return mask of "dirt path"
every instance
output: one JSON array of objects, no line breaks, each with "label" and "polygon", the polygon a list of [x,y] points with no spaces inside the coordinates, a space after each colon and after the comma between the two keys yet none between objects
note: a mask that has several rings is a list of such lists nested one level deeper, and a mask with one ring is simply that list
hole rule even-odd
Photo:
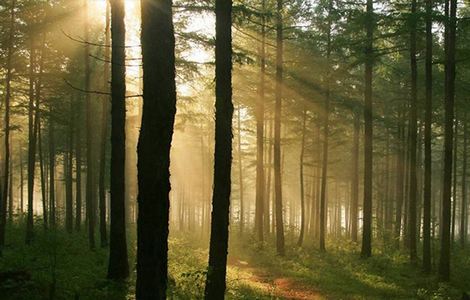
[{"label": "dirt path", "polygon": [[296,281],[292,278],[275,276],[277,274],[270,274],[267,270],[258,268],[249,264],[248,262],[236,259],[235,257],[228,260],[229,270],[237,274],[237,280],[241,281],[248,286],[262,290],[275,298],[294,300],[312,300],[323,299],[320,293],[312,288]]}]

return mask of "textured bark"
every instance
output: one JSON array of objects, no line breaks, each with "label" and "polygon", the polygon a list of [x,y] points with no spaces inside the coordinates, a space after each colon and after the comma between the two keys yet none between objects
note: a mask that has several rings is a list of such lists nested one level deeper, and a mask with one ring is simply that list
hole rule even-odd
[{"label": "textured bark", "polygon": [[360,116],[358,112],[354,112],[354,125],[353,148],[353,165],[352,174],[353,182],[352,180],[351,211],[351,238],[353,242],[358,242],[358,221],[359,189],[359,146],[360,124]]},{"label": "textured bark", "polygon": [[[47,192],[46,181],[46,176],[45,163],[44,152],[43,148],[44,148],[42,137],[43,135],[42,131],[41,124],[39,124],[38,129],[38,144],[40,175],[41,189],[41,193],[43,220],[43,224],[45,229],[47,229],[49,221]],[[35,117],[38,118],[38,116]]]},{"label": "textured bark", "polygon": [[363,233],[361,255],[364,258],[372,256],[372,249],[371,245],[372,239],[372,193],[373,145],[372,93],[373,53],[373,33],[374,29],[373,2],[372,0],[367,0],[366,25],[365,23],[366,35],[365,57],[366,61],[365,66],[365,81],[364,104],[364,126],[365,130],[364,139],[364,193],[363,216]]},{"label": "textured bark", "polygon": [[305,147],[306,125],[307,111],[304,107],[304,110],[302,120],[302,133],[301,144],[300,163],[299,167],[300,193],[300,200],[301,212],[300,219],[301,217],[300,232],[299,237],[297,242],[297,246],[301,247],[303,243],[304,235],[306,224],[305,200],[304,176],[304,165]]},{"label": "textured bark", "polygon": [[433,73],[432,66],[433,45],[432,24],[432,12],[433,0],[426,0],[426,45],[425,68],[426,94],[425,109],[424,156],[424,187],[423,210],[423,268],[426,273],[431,273],[431,213],[432,181],[432,112],[433,104],[432,91],[433,93],[432,82]]},{"label": "textured bark", "polygon": [[232,93],[232,11],[232,0],[216,0],[215,10],[216,14],[216,48],[215,52],[216,66],[216,94],[215,141],[214,168],[214,185],[212,204],[213,205],[209,254],[209,262],[205,290],[205,300],[224,299],[226,284],[226,270],[229,232],[228,233],[231,184],[232,142],[232,118],[233,114]]},{"label": "textured bark", "polygon": [[461,201],[460,220],[459,239],[461,247],[465,249],[467,230],[466,226],[467,210],[467,181],[466,183],[467,177],[467,164],[468,132],[468,125],[467,114],[465,111],[463,122],[464,122],[463,137],[463,157],[462,168]]},{"label": "textured bark", "polygon": [[15,26],[15,14],[16,0],[12,0],[10,10],[10,19],[7,49],[6,66],[5,89],[5,104],[4,127],[4,137],[3,135],[4,143],[4,169],[3,176],[3,184],[0,182],[0,257],[2,254],[2,250],[5,243],[5,228],[6,224],[7,202],[9,197],[12,202],[11,193],[9,196],[9,191],[11,188],[10,174],[11,170],[10,155],[10,111],[11,89],[12,73],[13,45]]},{"label": "textured bark", "polygon": [[36,139],[34,115],[35,94],[34,91],[34,74],[35,56],[34,41],[30,36],[30,50],[29,83],[29,94],[28,117],[28,187],[28,210],[26,226],[26,243],[29,244],[31,243],[34,237],[34,231],[33,208],[34,186],[35,153],[36,147]]},{"label": "textured bark", "polygon": [[49,181],[49,211],[50,215],[49,220],[52,227],[56,227],[56,208],[55,187],[55,165],[56,155],[55,150],[56,152],[55,145],[55,132],[54,126],[52,104],[50,109],[49,124]]},{"label": "textured bark", "polygon": [[[66,166],[64,174],[65,180],[65,191],[66,195],[65,204],[65,228],[68,233],[72,233],[73,229],[73,166],[73,125],[74,127],[73,120],[68,123],[67,129],[67,147],[66,152],[64,156],[64,163]],[[70,115],[73,115],[73,96],[70,100]]]},{"label": "textured bark", "polygon": [[243,234],[245,223],[244,193],[243,174],[243,163],[242,159],[243,159],[242,153],[241,142],[241,112],[240,105],[238,105],[237,110],[237,131],[238,141],[237,145],[238,163],[239,186],[239,191],[240,209],[239,213],[240,227],[240,234]]},{"label": "textured bark", "polygon": [[[94,162],[94,151],[93,134],[94,130],[93,125],[93,107],[91,94],[87,92],[85,93],[86,113],[86,181],[86,196],[85,200],[86,204],[86,214],[88,225],[88,237],[90,249],[95,249],[95,244],[95,186],[94,173],[95,169]],[[84,81],[84,90],[89,92],[91,85],[91,73],[89,43],[85,44],[84,59],[85,76]],[[85,8],[84,6],[85,15],[84,40],[89,42],[89,30],[88,1],[85,0]]]},{"label": "textured bark", "polygon": [[[323,150],[322,171],[321,184],[320,207],[320,251],[326,251],[325,241],[327,221],[327,213],[328,211],[326,195],[327,191],[328,173],[329,131],[330,132],[329,124],[330,104],[330,72],[328,69],[325,80],[326,85],[323,123]],[[333,2],[330,0],[328,6],[328,14],[327,45],[327,66],[330,62],[331,50],[331,14]]]},{"label": "textured bark", "polygon": [[410,31],[410,67],[411,71],[410,114],[410,156],[409,160],[410,166],[410,178],[409,201],[409,213],[408,220],[410,260],[414,262],[417,258],[417,189],[418,185],[417,178],[417,100],[417,59],[416,55],[417,19],[417,4],[416,0],[411,0]]},{"label": "textured bark", "polygon": [[[256,140],[257,144],[256,169],[256,197],[255,220],[255,230],[259,241],[264,241],[264,235],[263,237],[264,230],[263,226],[264,224],[263,218],[267,218],[264,205],[265,201],[265,190],[264,183],[265,185],[264,146],[264,131],[265,89],[266,55],[266,28],[265,24],[266,20],[264,14],[261,18],[261,41],[259,57],[260,55],[260,78],[257,102],[256,103]],[[265,13],[266,7],[266,0],[262,0],[262,13]]]},{"label": "textured bark", "polygon": [[282,256],[286,253],[285,252],[283,210],[282,189],[281,166],[281,125],[283,77],[283,18],[282,14],[283,6],[283,0],[277,0],[276,25],[276,41],[277,45],[276,50],[276,74],[275,97],[274,130],[274,184],[276,235],[276,245],[277,253]]},{"label": "textured bark", "polygon": [[172,0],[141,0],[142,23],[141,38],[143,62],[143,109],[142,122],[138,145],[138,208],[137,274],[136,293],[137,299],[166,299],[168,264],[168,237],[170,177],[169,169],[170,163],[170,152],[176,108],[175,61],[175,47],[174,30],[172,18]]},{"label": "textured bark", "polygon": [[[106,169],[106,151],[108,139],[108,133],[109,97],[105,96],[102,100],[101,136],[99,170],[99,177],[98,181],[99,189],[99,220],[100,242],[101,247],[105,247],[108,243],[106,219],[106,189],[105,185]],[[110,2],[107,1],[106,10],[105,33],[105,38],[106,44],[110,45]],[[103,74],[103,78],[105,90],[109,90],[109,64],[105,63]],[[110,57],[110,48],[106,46],[105,53],[105,57]],[[125,59],[121,59],[118,63],[125,65]],[[124,44],[118,45],[122,48]],[[126,37],[123,33],[122,36]],[[124,77],[125,75],[125,69],[124,71]],[[124,79],[119,80],[125,80],[125,76]],[[124,93],[125,95],[125,88]]]},{"label": "textured bark", "polygon": [[445,49],[445,101],[444,105],[445,113],[444,144],[444,168],[442,200],[441,241],[441,248],[439,266],[439,279],[447,282],[450,278],[450,249],[451,243],[450,236],[451,214],[451,188],[452,184],[453,144],[454,108],[455,88],[455,58],[456,20],[457,0],[446,0],[446,5],[449,9],[448,13],[446,9],[446,17]]},{"label": "textured bark", "polygon": [[126,91],[125,60],[125,20],[124,0],[111,0],[111,6],[112,63],[111,68],[112,77],[111,80],[111,104],[112,108],[111,123],[111,190],[110,213],[110,250],[108,270],[108,278],[118,280],[127,278],[129,275],[129,271],[126,236],[125,189],[125,133],[126,111],[125,95]]}]

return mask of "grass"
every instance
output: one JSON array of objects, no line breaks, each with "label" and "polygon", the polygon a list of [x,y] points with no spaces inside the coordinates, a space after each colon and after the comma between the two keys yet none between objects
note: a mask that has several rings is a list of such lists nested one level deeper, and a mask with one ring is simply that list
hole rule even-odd
[{"label": "grass", "polygon": [[[227,299],[275,299],[279,295],[270,287],[276,278],[287,278],[302,287],[315,291],[324,299],[460,299],[462,291],[469,288],[470,276],[470,255],[456,246],[453,255],[452,282],[446,285],[438,284],[436,277],[423,274],[418,266],[411,265],[404,253],[391,251],[377,254],[366,260],[359,259],[358,246],[344,240],[329,241],[328,252],[322,253],[310,246],[303,248],[289,247],[285,258],[276,255],[273,247],[255,242],[252,238],[236,239],[234,234],[229,251],[229,261],[243,261],[248,267],[229,265],[227,277]],[[0,280],[0,299],[106,299],[113,300],[134,299],[135,265],[135,236],[130,234],[130,251],[131,277],[127,282],[119,284],[106,280],[107,260],[107,250],[99,248],[93,251],[88,249],[88,241],[85,232],[70,235],[61,230],[46,232],[37,224],[35,242],[29,246],[24,244],[24,224],[8,225],[7,242],[3,258],[0,258],[0,275],[10,271],[21,276],[7,280]],[[207,260],[207,240],[183,234],[173,234],[169,246],[169,299],[202,299]],[[257,274],[264,274],[263,280],[259,280]]]}]

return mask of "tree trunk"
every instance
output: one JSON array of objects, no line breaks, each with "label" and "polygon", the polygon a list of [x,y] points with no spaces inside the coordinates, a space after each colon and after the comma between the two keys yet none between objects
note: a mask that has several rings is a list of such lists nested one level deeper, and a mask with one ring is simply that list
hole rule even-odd
[{"label": "tree trunk", "polygon": [[[106,152],[108,133],[108,117],[109,111],[108,107],[109,97],[105,96],[102,100],[101,140],[100,150],[99,173],[99,216],[100,238],[100,244],[102,248],[108,245],[106,218],[106,189],[105,185],[106,165]],[[110,45],[110,5],[107,0],[106,5],[105,38],[106,44]],[[109,90],[109,64],[105,62],[103,76],[105,90]],[[110,57],[110,47],[105,47],[105,57]],[[125,58],[122,61],[116,62],[125,65]],[[124,81],[125,79],[125,68],[124,70]],[[120,45],[122,49],[124,44]]]},{"label": "tree trunk", "polygon": [[305,107],[303,112],[302,127],[301,149],[300,158],[300,164],[299,168],[300,176],[299,181],[300,179],[300,194],[301,216],[301,221],[299,238],[297,244],[297,246],[301,247],[303,243],[305,229],[306,223],[305,200],[304,183],[304,161],[305,145],[306,125],[307,111]]},{"label": "tree trunk", "polygon": [[[64,163],[66,166],[64,175],[65,179],[66,189],[65,217],[65,225],[67,233],[72,233],[73,229],[73,171],[72,173],[73,165],[73,128],[74,124],[73,120],[68,123],[67,130],[67,149],[64,155]],[[70,99],[70,115],[74,114],[73,107],[73,103],[74,99],[72,96]]]},{"label": "tree trunk", "polygon": [[463,138],[463,152],[462,175],[462,184],[461,188],[462,188],[461,194],[460,227],[459,234],[460,232],[460,244],[462,248],[465,248],[467,230],[466,229],[467,205],[467,201],[466,197],[467,193],[466,187],[467,188],[466,182],[467,170],[467,154],[468,132],[468,125],[467,114],[468,113],[464,112],[464,116],[463,123],[464,121]]},{"label": "tree trunk", "polygon": [[411,77],[411,84],[410,129],[410,174],[409,215],[408,219],[409,223],[408,227],[409,231],[410,261],[415,262],[417,258],[417,190],[418,186],[417,177],[417,101],[417,67],[416,48],[417,6],[416,0],[411,0],[410,43],[410,55]]},{"label": "tree trunk", "polygon": [[283,214],[282,191],[281,166],[281,124],[283,77],[283,18],[282,14],[283,6],[283,0],[277,0],[276,25],[276,40],[277,44],[276,51],[276,75],[275,98],[274,133],[274,188],[276,224],[276,245],[277,253],[282,256],[285,254],[284,243],[284,227]]},{"label": "tree trunk", "polygon": [[216,51],[215,55],[216,63],[216,108],[215,129],[214,182],[213,203],[208,271],[205,289],[205,299],[223,299],[226,287],[226,269],[228,245],[229,205],[230,207],[232,148],[232,117],[233,113],[232,94],[232,22],[232,0],[216,0],[215,6],[216,18]]},{"label": "tree trunk", "polygon": [[[34,85],[34,78],[35,56],[34,42],[31,36],[30,38],[30,52],[29,83],[29,97],[28,120],[28,192],[28,209],[26,229],[26,243],[29,244],[31,243],[34,237],[34,229],[33,208],[34,186],[35,155],[36,141],[34,113],[35,100]],[[35,108],[38,110],[40,108]]]},{"label": "tree trunk", "polygon": [[431,223],[432,171],[432,111],[433,107],[432,102],[432,94],[433,90],[432,85],[433,74],[432,65],[433,48],[432,23],[432,18],[433,0],[426,0],[426,53],[425,62],[426,90],[425,113],[425,126],[424,149],[425,153],[424,164],[424,187],[423,210],[423,268],[426,273],[431,273]]},{"label": "tree trunk", "polygon": [[353,172],[352,176],[353,180],[352,185],[352,192],[351,215],[351,237],[353,242],[358,242],[358,221],[359,189],[359,149],[360,121],[360,117],[359,113],[355,111],[354,114],[354,126],[353,149]]},{"label": "tree trunk", "polygon": [[82,111],[82,107],[81,100],[78,96],[75,106],[76,114],[73,115],[76,116],[76,120],[73,121],[77,123],[75,127],[75,145],[76,183],[75,206],[75,229],[77,232],[81,230],[82,216],[82,182],[81,178],[82,172],[82,144],[81,133],[80,118]]},{"label": "tree trunk", "polygon": [[11,172],[10,155],[10,108],[11,92],[12,70],[13,43],[15,27],[15,14],[16,0],[12,0],[10,10],[10,27],[7,45],[6,70],[5,87],[5,95],[4,138],[4,145],[5,149],[4,162],[4,167],[3,190],[0,189],[0,207],[0,257],[2,254],[2,250],[5,243],[5,234],[7,206],[9,187],[12,183],[8,181],[10,180],[9,172]]},{"label": "tree trunk", "polygon": [[372,79],[374,54],[373,53],[373,39],[374,23],[373,0],[367,0],[366,33],[367,31],[365,54],[365,92],[364,96],[365,100],[364,107],[364,122],[365,126],[364,145],[364,194],[363,217],[363,234],[361,256],[365,258],[372,256],[372,250],[371,244],[372,236],[372,194],[373,144],[373,131],[372,108]]},{"label": "tree trunk", "polygon": [[111,12],[112,56],[111,71],[112,75],[111,82],[111,99],[112,113],[111,120],[112,124],[111,129],[111,172],[110,233],[110,250],[108,270],[108,278],[113,279],[126,279],[129,275],[129,271],[126,236],[125,189],[125,130],[126,114],[125,95],[126,91],[125,64],[125,12],[123,0],[114,0],[110,2],[111,4]]},{"label": "tree trunk", "polygon": [[263,14],[261,18],[261,33],[260,58],[260,74],[259,93],[256,104],[256,121],[257,143],[257,154],[256,161],[257,159],[256,172],[256,195],[255,230],[257,234],[258,240],[262,242],[264,239],[263,235],[264,231],[263,226],[264,225],[263,218],[266,218],[264,204],[265,200],[264,189],[265,176],[264,171],[264,118],[265,86],[266,53],[266,27],[265,25],[266,19],[264,15],[266,8],[266,0],[262,0],[262,12]]},{"label": "tree trunk", "polygon": [[136,299],[166,299],[168,264],[168,237],[170,177],[169,169],[170,163],[170,152],[176,108],[175,63],[175,47],[174,30],[172,16],[172,0],[141,0],[142,24],[141,37],[143,64],[143,109],[142,122],[138,145],[138,219],[137,230],[138,234]]},{"label": "tree trunk", "polygon": [[245,219],[244,220],[245,215],[244,202],[244,196],[243,173],[242,155],[241,140],[241,112],[240,105],[238,105],[237,110],[237,127],[238,137],[237,141],[238,141],[237,147],[238,161],[239,184],[240,206],[239,216],[240,224],[240,234],[243,234]]},{"label": "tree trunk", "polygon": [[[89,248],[93,250],[95,247],[95,202],[94,183],[95,185],[94,176],[94,170],[95,172],[94,161],[93,124],[93,107],[91,95],[89,92],[91,85],[91,69],[89,55],[90,55],[89,44],[85,44],[84,59],[85,76],[84,83],[85,96],[86,108],[86,169],[87,173],[86,180],[86,213],[88,225],[88,230]],[[84,9],[85,13],[84,41],[89,41],[89,30],[88,1],[86,0]]]},{"label": "tree trunk", "polygon": [[55,136],[54,127],[52,103],[50,108],[49,125],[49,180],[50,178],[49,187],[49,211],[50,215],[49,220],[52,227],[56,227],[56,209],[55,188],[55,158],[56,160],[55,153],[55,145],[54,134]]},{"label": "tree trunk", "polygon": [[[330,103],[330,72],[331,71],[327,70],[326,77],[326,86],[323,122],[324,122],[323,135],[323,149],[322,172],[321,186],[320,207],[320,251],[326,251],[325,240],[327,221],[327,213],[328,209],[327,205],[326,194],[328,178],[328,162],[329,140],[329,125]],[[332,0],[330,0],[328,6],[328,16],[327,49],[327,64],[329,69],[330,58],[331,52],[331,13],[333,4]]]},{"label": "tree trunk", "polygon": [[446,6],[450,7],[448,13],[446,9],[446,17],[445,52],[445,105],[444,103],[445,115],[444,144],[444,167],[442,205],[441,238],[441,248],[439,266],[439,279],[445,281],[450,280],[450,248],[451,202],[452,170],[453,159],[452,155],[453,145],[454,100],[455,94],[455,59],[456,37],[456,22],[457,0],[450,0],[450,3],[446,0]]},{"label": "tree trunk", "polygon": [[[41,124],[39,124],[38,127],[38,145],[40,172],[41,189],[42,203],[43,221],[44,229],[48,228],[49,219],[47,201],[46,175],[44,163],[45,159],[44,158],[43,147],[44,147],[42,138],[43,134],[42,131]],[[39,123],[42,123],[40,121],[39,119]]]}]

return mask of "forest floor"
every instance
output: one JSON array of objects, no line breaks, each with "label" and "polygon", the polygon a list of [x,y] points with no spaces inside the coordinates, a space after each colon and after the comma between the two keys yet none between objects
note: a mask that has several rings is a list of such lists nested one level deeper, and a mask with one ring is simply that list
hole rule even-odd
[{"label": "forest floor", "polygon": [[[233,233],[229,251],[227,279],[227,299],[434,299],[461,299],[463,290],[470,289],[470,254],[456,248],[453,253],[452,282],[448,284],[438,284],[435,276],[424,275],[418,266],[411,266],[405,253],[388,250],[377,244],[373,258],[365,260],[359,258],[358,245],[344,240],[328,241],[327,253],[322,253],[309,245],[303,248],[288,247],[285,257],[276,256],[272,241],[261,245],[250,238],[239,239]],[[0,299],[16,300],[43,299],[86,299],[115,300],[134,299],[135,265],[135,236],[129,234],[131,277],[126,283],[118,284],[106,280],[107,260],[107,251],[98,246],[94,251],[88,250],[88,240],[83,227],[82,232],[69,235],[61,230],[45,232],[37,223],[35,242],[31,246],[24,245],[24,224],[9,226],[4,256],[0,260]],[[202,299],[207,261],[207,240],[187,234],[173,234],[169,244],[169,299]],[[294,237],[287,237],[288,245],[294,245]]]}]

